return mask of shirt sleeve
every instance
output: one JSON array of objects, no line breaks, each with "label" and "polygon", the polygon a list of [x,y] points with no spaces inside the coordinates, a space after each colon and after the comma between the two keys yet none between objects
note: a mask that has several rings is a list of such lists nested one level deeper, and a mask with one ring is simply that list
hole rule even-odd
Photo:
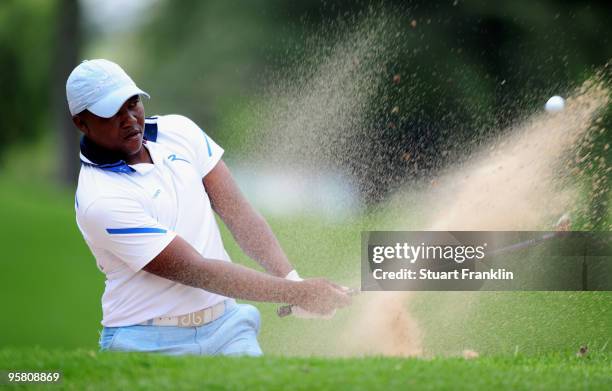
[{"label": "shirt sleeve", "polygon": [[190,157],[201,178],[207,175],[215,166],[222,157],[224,150],[194,122],[190,119],[184,116],[178,115],[167,115],[165,119],[172,130],[179,133],[185,146],[189,151]]},{"label": "shirt sleeve", "polygon": [[79,225],[85,235],[94,246],[102,248],[112,253],[124,262],[134,271],[139,271],[154,258],[176,237],[176,233],[161,224],[155,219],[147,214],[142,206],[138,201],[127,198],[102,198],[93,202],[80,218]]},{"label": "shirt sleeve", "polygon": [[222,157],[224,150],[211,138],[207,134],[202,131],[201,134],[204,138],[204,142],[203,146],[207,149],[204,151],[200,151],[198,154],[201,158],[198,164],[199,173],[202,178],[208,174],[214,167]]}]

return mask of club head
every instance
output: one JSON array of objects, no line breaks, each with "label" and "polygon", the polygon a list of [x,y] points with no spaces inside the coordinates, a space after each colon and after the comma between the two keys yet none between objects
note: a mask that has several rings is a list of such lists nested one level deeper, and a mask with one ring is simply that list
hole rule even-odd
[{"label": "club head", "polygon": [[571,228],[571,221],[569,213],[565,212],[560,218],[557,222],[555,226],[555,230],[558,231],[569,231]]}]

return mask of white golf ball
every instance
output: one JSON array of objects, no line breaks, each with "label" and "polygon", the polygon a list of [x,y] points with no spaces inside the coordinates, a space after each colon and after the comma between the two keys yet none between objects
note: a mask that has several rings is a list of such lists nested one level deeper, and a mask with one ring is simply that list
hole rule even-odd
[{"label": "white golf ball", "polygon": [[560,96],[554,95],[556,96],[552,96],[546,103],[545,106],[545,110],[550,113],[554,113],[561,112],[564,108],[565,104],[565,100]]}]

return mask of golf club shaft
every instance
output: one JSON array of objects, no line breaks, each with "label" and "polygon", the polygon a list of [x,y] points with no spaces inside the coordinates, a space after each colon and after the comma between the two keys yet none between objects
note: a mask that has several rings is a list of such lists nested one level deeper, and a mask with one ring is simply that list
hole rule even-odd
[{"label": "golf club shaft", "polygon": [[[565,231],[557,231],[555,232],[550,232],[545,234],[540,237],[531,239],[521,242],[517,243],[494,250],[488,255],[496,255],[509,252],[516,251],[526,248],[534,246],[551,239],[566,233]],[[285,317],[291,315],[293,310],[294,305],[284,305],[279,307],[276,314],[280,317]],[[356,289],[351,289],[346,293],[352,296],[357,295],[360,291]]]},{"label": "golf club shaft", "polygon": [[545,234],[540,237],[531,239],[504,247],[492,251],[489,255],[496,255],[509,252],[516,251],[526,248],[534,246],[546,241],[552,239],[566,232],[560,231],[552,232]]}]

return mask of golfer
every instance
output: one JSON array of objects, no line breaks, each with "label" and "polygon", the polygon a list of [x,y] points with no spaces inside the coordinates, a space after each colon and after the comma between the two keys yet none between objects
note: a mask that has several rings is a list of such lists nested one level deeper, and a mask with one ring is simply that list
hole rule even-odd
[{"label": "golfer", "polygon": [[[101,350],[153,352],[173,354],[228,355],[262,355],[257,339],[260,324],[259,311],[251,305],[237,304],[234,299],[293,304],[296,316],[325,316],[350,303],[350,298],[339,286],[320,278],[301,280],[284,253],[269,226],[242,195],[222,159],[223,149],[189,119],[180,115],[145,117],[142,97],[148,97],[116,63],[102,59],[83,61],[71,72],[66,85],[68,106],[75,125],[82,133],[80,158],[82,163],[75,200],[76,220],[82,234],[106,280],[102,303],[103,316],[100,342]],[[232,263],[224,247],[214,213],[224,222],[243,251],[262,266],[267,274]]]}]

